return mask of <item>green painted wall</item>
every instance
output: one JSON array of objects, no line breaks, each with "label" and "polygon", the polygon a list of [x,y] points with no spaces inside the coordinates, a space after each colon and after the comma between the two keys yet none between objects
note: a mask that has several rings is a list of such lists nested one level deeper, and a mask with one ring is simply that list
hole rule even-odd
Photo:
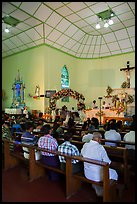
[{"label": "green painted wall", "polygon": [[[91,103],[94,99],[99,102],[98,97],[102,95],[102,97],[106,95],[106,89],[108,85],[113,89],[117,88],[121,88],[121,84],[125,81],[126,81],[126,74],[124,71],[120,71],[120,68],[126,67],[127,61],[130,61],[130,67],[134,67],[135,65],[135,53],[130,53],[128,54],[118,55],[116,56],[104,58],[89,60],[79,60],[79,58],[76,62],[76,67],[75,72],[76,70],[77,75],[75,75],[76,79],[74,84],[78,91],[85,94],[84,95],[86,99],[86,101],[85,102],[87,106],[91,108]],[[130,72],[131,76],[131,87],[135,89],[135,69],[134,69]]]},{"label": "green painted wall", "polygon": [[[64,65],[66,65],[69,72],[70,80],[70,88],[77,91],[85,96],[86,107],[91,107],[91,103],[94,99],[98,100],[98,97],[106,95],[106,89],[108,85],[112,88],[120,88],[122,82],[126,80],[126,73],[119,69],[126,66],[127,61],[130,61],[130,66],[135,66],[135,54],[131,53],[104,58],[96,59],[77,59],[50,47],[46,46],[41,46],[36,48],[28,50],[12,56],[3,59],[2,64],[2,89],[5,91],[6,97],[2,102],[2,108],[3,110],[11,105],[12,101],[12,85],[19,69],[21,77],[23,77],[26,86],[25,93],[25,100],[26,104],[30,110],[39,110],[45,112],[49,104],[49,99],[45,98],[41,98],[38,100],[28,97],[29,93],[34,95],[36,85],[40,85],[40,94],[44,94],[46,90],[50,89],[54,89],[58,92],[61,88],[60,80],[61,74],[61,70]],[[71,98],[69,103],[62,103],[60,99],[57,102],[57,107],[61,107],[65,104],[70,110],[73,105],[76,110],[77,101]],[[131,70],[131,87],[135,87],[135,70]]]},{"label": "green painted wall", "polygon": [[19,68],[20,74],[21,78],[22,77],[26,87],[25,92],[25,100],[26,104],[28,107],[28,109],[37,110],[35,109],[42,110],[44,109],[44,99],[36,100],[28,96],[29,94],[34,95],[36,85],[40,85],[40,92],[43,93],[44,89],[44,59],[43,55],[44,51],[44,47],[37,47],[39,48],[32,49],[13,56],[7,58],[2,61],[2,88],[5,92],[7,98],[3,101],[2,106],[2,107],[4,111],[5,107],[10,107],[12,102],[12,85],[14,82],[14,80],[17,75],[18,70]]}]

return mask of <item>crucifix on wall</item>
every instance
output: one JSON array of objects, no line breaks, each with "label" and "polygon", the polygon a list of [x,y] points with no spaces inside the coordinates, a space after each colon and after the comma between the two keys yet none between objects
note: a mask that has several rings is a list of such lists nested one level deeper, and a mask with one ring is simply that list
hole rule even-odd
[{"label": "crucifix on wall", "polygon": [[127,84],[127,88],[130,88],[130,71],[133,69],[135,69],[135,67],[129,67],[129,61],[127,61],[127,67],[125,68],[121,68],[120,71],[125,71],[126,72],[127,82],[128,86]]}]

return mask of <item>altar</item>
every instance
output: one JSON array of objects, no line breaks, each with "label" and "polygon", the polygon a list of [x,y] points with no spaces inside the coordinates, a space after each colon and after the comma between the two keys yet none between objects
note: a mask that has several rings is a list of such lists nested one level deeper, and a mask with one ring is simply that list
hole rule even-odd
[{"label": "altar", "polygon": [[102,123],[104,122],[104,117],[119,117],[119,118],[123,117],[124,119],[124,113],[122,112],[119,114],[117,114],[117,112],[113,110],[107,109],[102,109],[101,112],[101,117],[100,119],[100,109],[89,109],[85,110],[86,117],[91,119],[93,117],[99,118],[97,119],[100,121],[101,118],[101,124]]},{"label": "altar", "polygon": [[22,114],[22,109],[20,108],[5,108],[5,113],[13,115],[20,114]]}]

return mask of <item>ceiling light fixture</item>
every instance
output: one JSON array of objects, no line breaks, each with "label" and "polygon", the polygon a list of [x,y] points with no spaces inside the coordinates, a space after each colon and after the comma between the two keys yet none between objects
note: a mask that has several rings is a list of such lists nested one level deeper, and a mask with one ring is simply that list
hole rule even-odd
[{"label": "ceiling light fixture", "polygon": [[100,29],[100,27],[101,27],[99,23],[96,24],[96,29]]},{"label": "ceiling light fixture", "polygon": [[109,25],[107,21],[104,23],[104,27],[106,28],[110,26]]},{"label": "ceiling light fixture", "polygon": [[[97,14],[98,18],[104,22],[104,27],[106,28],[110,26],[108,25],[112,25],[114,23],[112,19],[113,16],[114,18],[115,14],[111,9],[107,9],[109,10],[106,10]],[[100,29],[101,25],[100,27],[99,21],[99,19],[96,25],[96,29]]]},{"label": "ceiling light fixture", "polygon": [[9,33],[9,29],[7,28],[6,27],[4,31],[7,33]]},{"label": "ceiling light fixture", "polygon": [[11,16],[7,15],[2,18],[2,19],[4,23],[10,25],[12,27],[14,27],[20,23],[20,20],[17,19]]},{"label": "ceiling light fixture", "polygon": [[109,19],[108,24],[111,25],[114,23],[112,19]]},{"label": "ceiling light fixture", "polygon": [[2,20],[2,24],[3,22],[6,26],[7,27],[3,30],[7,33],[11,32],[10,31],[8,27],[10,26],[11,27],[16,27],[20,22],[21,21],[11,16],[7,15],[3,17]]}]

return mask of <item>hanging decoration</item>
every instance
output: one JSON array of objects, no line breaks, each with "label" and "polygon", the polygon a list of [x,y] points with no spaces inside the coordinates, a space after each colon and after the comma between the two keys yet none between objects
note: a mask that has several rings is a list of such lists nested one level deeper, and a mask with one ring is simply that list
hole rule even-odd
[{"label": "hanging decoration", "polygon": [[74,91],[71,89],[63,89],[53,95],[50,100],[50,108],[51,110],[55,110],[56,108],[56,101],[61,98],[64,97],[70,96],[71,97],[77,100],[78,100],[77,107],[78,110],[82,110],[86,108],[85,107],[84,100],[85,100],[84,96],[76,91]]}]

